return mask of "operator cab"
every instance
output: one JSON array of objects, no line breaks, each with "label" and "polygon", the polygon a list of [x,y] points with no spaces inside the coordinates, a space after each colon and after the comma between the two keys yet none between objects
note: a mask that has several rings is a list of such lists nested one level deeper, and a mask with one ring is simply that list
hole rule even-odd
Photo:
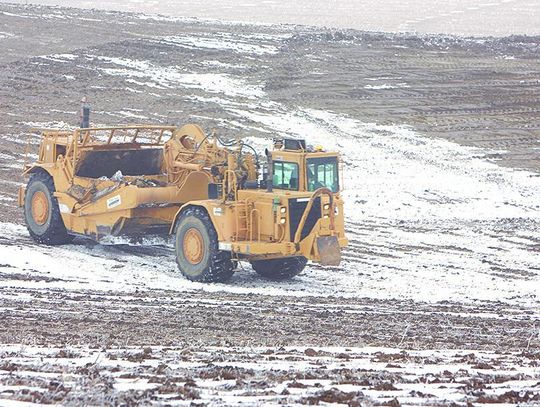
[{"label": "operator cab", "polygon": [[307,147],[304,140],[283,139],[285,140],[274,140],[274,151],[272,151],[272,172],[273,188],[291,191],[308,192],[313,192],[320,188],[325,187],[336,193],[340,190],[339,180],[338,159],[338,154],[333,152],[326,152],[320,147],[315,148]]}]

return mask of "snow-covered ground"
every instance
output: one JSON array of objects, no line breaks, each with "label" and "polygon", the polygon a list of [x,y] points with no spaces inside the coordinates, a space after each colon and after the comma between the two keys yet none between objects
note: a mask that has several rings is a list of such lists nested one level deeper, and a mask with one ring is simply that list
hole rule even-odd
[{"label": "snow-covered ground", "polygon": [[[285,51],[294,30],[223,33],[223,26],[213,31],[144,36],[142,40],[124,45],[60,51],[34,58],[31,63],[47,72],[60,73],[66,87],[99,76],[100,85],[118,90],[116,110],[95,105],[94,118],[130,121],[169,120],[159,105],[181,99],[191,104],[198,117],[239,133],[260,150],[270,146],[274,135],[299,137],[341,152],[347,235],[350,241],[340,267],[326,268],[312,264],[295,280],[279,283],[265,281],[244,264],[227,284],[197,284],[184,279],[177,270],[170,240],[150,237],[138,244],[118,239],[104,246],[80,239],[63,247],[36,246],[22,225],[0,222],[0,313],[7,330],[0,351],[0,405],[31,403],[91,404],[209,403],[213,405],[249,404],[347,403],[404,405],[491,404],[513,405],[539,403],[538,322],[540,315],[540,178],[537,174],[498,166],[487,159],[500,151],[467,147],[417,133],[412,127],[368,123],[330,109],[293,103],[279,93],[279,80],[270,85],[260,70],[276,69],[269,61]],[[408,78],[370,73],[358,81],[358,88],[371,92],[386,92],[414,86]],[[20,116],[19,127],[69,127],[69,117],[76,115],[72,106],[57,106],[41,119]],[[18,185],[18,180],[8,176],[23,165],[22,155],[4,148],[0,154],[1,185]],[[20,147],[27,139],[12,131],[1,135],[1,141]],[[13,208],[17,199],[0,188],[0,208]],[[71,18],[68,13],[56,9],[40,18],[57,21]],[[321,347],[248,347],[252,344],[317,344]],[[140,15],[139,21],[178,23],[181,19]],[[26,9],[11,15],[13,19],[39,18]],[[321,345],[345,343],[363,347],[325,347]],[[11,41],[12,34],[0,31],[0,41]],[[504,7],[512,2],[504,1],[480,9]],[[405,21],[404,30],[423,22]],[[396,348],[373,348],[365,345],[382,344]],[[35,135],[29,142],[32,149],[38,148]],[[452,5],[462,10],[467,0]]]},{"label": "snow-covered ground", "polygon": [[[343,158],[343,180],[349,248],[345,250],[343,264],[338,268],[309,267],[303,275],[292,282],[274,283],[263,281],[249,270],[237,273],[229,284],[204,285],[188,282],[177,273],[169,243],[164,241],[151,242],[155,251],[134,247],[131,252],[112,246],[91,247],[80,244],[51,248],[32,245],[23,226],[0,224],[3,239],[17,244],[1,244],[0,252],[7,273],[39,273],[58,280],[49,287],[80,289],[86,287],[107,290],[126,290],[164,288],[181,291],[197,289],[246,293],[412,299],[423,301],[502,301],[537,307],[539,303],[540,261],[538,250],[540,243],[540,178],[529,172],[500,167],[482,157],[497,151],[466,147],[435,138],[427,138],[404,126],[384,126],[368,123],[329,111],[287,105],[269,99],[263,82],[250,83],[249,76],[241,75],[247,60],[274,51],[283,35],[242,35],[241,43],[225,34],[213,38],[203,33],[192,37],[157,38],[173,48],[187,46],[204,51],[209,48],[243,56],[235,66],[217,65],[211,57],[205,66],[212,66],[212,73],[202,73],[186,67],[161,65],[153,61],[85,54],[58,54],[40,57],[43,63],[75,64],[142,88],[184,92],[196,102],[224,109],[233,119],[222,120],[222,125],[242,128],[243,133],[268,134],[268,138],[247,138],[258,149],[269,147],[272,135],[306,138],[308,143],[339,151]],[[140,120],[148,114],[127,107],[115,114],[128,120]],[[43,283],[3,279],[1,285],[39,285]],[[30,123],[40,128],[44,123]]]},{"label": "snow-covered ground", "polygon": [[[456,403],[463,405],[473,399],[476,405],[534,405],[539,402],[539,369],[525,354],[484,352],[467,350],[409,351],[392,348],[301,348],[190,347],[94,348],[75,346],[53,347],[2,345],[0,349],[0,398],[5,405],[24,405],[20,402],[77,404],[81,399],[90,404],[148,404],[189,405],[193,402],[215,405],[295,405],[337,403],[344,405],[436,405]],[[8,398],[16,398],[19,402],[9,402]]]},{"label": "snow-covered ground", "polygon": [[[81,63],[90,60],[101,62],[100,72],[149,88],[200,90],[209,96],[191,95],[195,101],[223,107],[235,120],[223,121],[223,126],[241,126],[248,135],[251,130],[269,135],[268,139],[250,137],[249,141],[260,150],[270,145],[270,134],[306,138],[309,144],[318,144],[341,153],[347,228],[350,246],[345,252],[342,266],[334,269],[312,266],[295,281],[284,283],[265,282],[249,271],[240,271],[228,284],[202,285],[189,282],[178,275],[169,243],[156,241],[156,252],[142,258],[135,247],[132,254],[111,246],[97,246],[91,249],[83,245],[72,245],[58,248],[38,247],[28,241],[24,227],[8,224],[0,225],[4,237],[19,244],[0,246],[0,254],[7,262],[6,272],[19,274],[29,269],[60,280],[50,286],[78,289],[90,286],[107,290],[123,290],[164,288],[181,291],[195,289],[244,293],[258,293],[412,299],[424,301],[503,301],[538,307],[540,220],[540,178],[531,173],[497,166],[482,157],[494,151],[466,147],[434,138],[427,138],[404,126],[384,126],[360,121],[328,111],[289,106],[270,100],[264,90],[264,83],[250,83],[238,73],[221,73],[218,65],[212,74],[187,71],[180,67],[163,67],[148,61],[90,55],[63,54],[42,57],[46,60],[64,63]],[[205,42],[196,37],[190,40],[184,38],[178,46],[216,47],[234,53],[238,51],[217,41]],[[258,54],[260,50],[246,45],[242,52]],[[132,120],[133,110],[125,109],[120,115]],[[39,283],[25,281],[16,284],[35,285]],[[7,286],[14,283],[5,279],[0,284]]]},{"label": "snow-covered ground", "polygon": [[[170,244],[163,240],[147,242],[154,250],[136,246],[126,251],[125,246],[88,246],[81,244],[50,248],[34,245],[28,238],[24,227],[11,224],[1,224],[2,240],[17,243],[0,246],[0,256],[6,264],[3,272],[18,274],[31,272],[60,280],[48,283],[50,288],[79,289],[126,290],[163,288],[181,291],[199,289],[203,290],[302,296],[310,295],[411,299],[426,301],[458,300],[467,302],[476,300],[503,301],[538,307],[539,266],[538,243],[540,239],[538,202],[540,179],[529,173],[499,167],[480,158],[484,152],[435,139],[427,139],[406,128],[367,124],[329,112],[303,109],[292,112],[274,103],[263,101],[251,109],[230,108],[237,115],[273,132],[306,137],[309,142],[342,151],[348,237],[351,242],[340,268],[308,267],[304,275],[291,282],[274,283],[264,281],[251,271],[239,271],[228,284],[203,285],[186,281],[177,273]],[[2,280],[1,285],[41,286],[39,282]],[[268,141],[252,138],[253,143],[263,147]],[[224,99],[219,102],[226,106],[231,103]]]}]

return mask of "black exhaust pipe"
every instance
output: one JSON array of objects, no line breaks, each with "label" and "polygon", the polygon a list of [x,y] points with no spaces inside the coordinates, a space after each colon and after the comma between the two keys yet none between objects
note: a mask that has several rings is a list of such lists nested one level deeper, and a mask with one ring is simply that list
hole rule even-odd
[{"label": "black exhaust pipe", "polygon": [[86,97],[85,97],[81,100],[82,106],[81,104],[80,121],[80,128],[89,128],[90,126],[90,109],[91,111],[90,105],[87,101]]},{"label": "black exhaust pipe", "polygon": [[273,190],[273,168],[272,157],[271,152],[266,149],[265,148],[265,153],[267,158],[268,168],[266,183],[266,191],[268,192],[272,192]]}]

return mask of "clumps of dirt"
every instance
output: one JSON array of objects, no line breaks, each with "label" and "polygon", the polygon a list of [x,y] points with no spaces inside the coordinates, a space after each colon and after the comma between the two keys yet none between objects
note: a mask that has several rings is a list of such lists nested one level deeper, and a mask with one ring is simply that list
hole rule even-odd
[{"label": "clumps of dirt", "polygon": [[373,390],[382,391],[398,391],[399,389],[395,387],[392,383],[388,382],[384,382],[376,385],[372,387]]},{"label": "clumps of dirt", "polygon": [[403,363],[407,363],[432,364],[436,364],[441,363],[442,359],[438,357],[432,355],[424,357],[425,356],[410,355],[407,351],[402,351],[398,353],[390,353],[378,352],[374,353],[372,360],[373,362],[384,363],[389,363],[394,364],[398,362]]},{"label": "clumps of dirt", "polygon": [[528,350],[529,351],[524,351],[519,354],[520,357],[530,360],[531,366],[536,367],[540,366],[540,351],[536,351]]},{"label": "clumps of dirt", "polygon": [[312,348],[306,348],[303,352],[305,356],[312,357],[326,357],[330,356],[339,358],[340,359],[350,360],[351,356],[347,353],[346,352],[342,352],[335,354],[333,354],[329,352],[321,350],[316,350]]},{"label": "clumps of dirt", "polygon": [[246,369],[232,366],[228,366],[220,367],[222,366],[209,365],[204,369],[199,372],[199,377],[203,379],[225,380],[246,379],[254,376],[255,372],[251,369]]},{"label": "clumps of dirt", "polygon": [[336,403],[343,404],[347,405],[351,407],[361,407],[361,402],[366,398],[362,392],[345,392],[340,390],[336,388],[332,388],[327,390],[321,390],[310,396],[304,397],[297,401],[301,404],[310,405],[318,405],[321,403]]},{"label": "clumps of dirt", "polygon": [[409,395],[413,397],[424,398],[435,398],[436,396],[432,394],[428,393],[424,393],[420,391],[412,390],[414,391],[409,392]]},{"label": "clumps of dirt", "polygon": [[394,398],[389,401],[379,404],[379,405],[383,406],[396,407],[400,407],[401,405],[398,399],[396,398]]},{"label": "clumps of dirt", "polygon": [[36,390],[25,388],[13,392],[11,397],[20,402],[24,402],[42,404],[58,404],[64,401],[71,390],[71,387],[67,387],[59,381],[51,380],[45,389]]},{"label": "clumps of dirt", "polygon": [[494,366],[488,363],[484,362],[480,362],[472,366],[472,368],[477,369],[486,370],[490,370],[494,369]]},{"label": "clumps of dirt", "polygon": [[479,396],[476,400],[477,403],[493,404],[498,403],[512,404],[525,403],[529,405],[534,402],[540,402],[540,393],[527,390],[527,391],[520,392],[511,390],[499,395],[491,395],[487,396],[485,395]]},{"label": "clumps of dirt", "polygon": [[374,353],[374,357],[371,360],[374,362],[404,362],[408,361],[410,356],[407,352],[403,351],[402,352],[393,354],[388,353],[378,352]]},{"label": "clumps of dirt", "polygon": [[242,396],[247,397],[254,397],[254,396],[258,397],[263,396],[276,396],[277,394],[275,391],[271,390],[261,390],[263,391],[257,390],[255,390],[252,389],[239,394]]},{"label": "clumps of dirt", "polygon": [[0,363],[0,371],[5,371],[10,372],[10,373],[18,370],[19,369],[19,365],[18,364],[6,361]]},{"label": "clumps of dirt", "polygon": [[[444,364],[454,367],[445,370],[431,369],[425,370],[414,361],[428,358],[429,352],[412,350],[396,353],[381,353],[374,356],[384,362],[372,365],[373,353],[351,349],[337,351],[310,348],[315,352],[294,349],[262,350],[234,348],[200,348],[188,351],[184,348],[138,347],[111,350],[71,346],[67,348],[19,350],[8,349],[0,355],[0,386],[17,386],[18,389],[0,392],[0,400],[10,400],[40,403],[71,404],[159,405],[175,400],[198,405],[202,403],[225,404],[229,397],[237,396],[244,397],[247,404],[296,404],[313,405],[337,403],[352,406],[384,406],[399,407],[401,394],[411,384],[425,384],[428,389],[445,388],[443,398],[427,392],[408,390],[406,399],[415,399],[415,404],[445,405],[452,406],[447,397],[465,397],[468,402],[490,404],[498,403],[515,404],[529,404],[538,402],[540,397],[531,387],[517,384],[532,380],[527,360],[515,353],[478,352],[468,355],[446,355],[437,352],[436,357],[444,357]],[[505,367],[499,370],[463,368],[480,363]],[[387,360],[400,360],[401,369],[386,369]],[[251,369],[244,366],[255,362],[261,368]],[[90,358],[94,363],[76,364],[77,358],[86,362]],[[268,360],[269,356],[279,358],[277,363]],[[497,395],[493,395],[493,384],[497,384]],[[118,364],[110,364],[113,355]],[[130,358],[136,362],[126,363]],[[146,390],[140,390],[142,383]]]},{"label": "clumps of dirt", "polygon": [[57,358],[68,359],[73,359],[79,357],[79,354],[68,349],[62,349],[55,354],[51,357]]},{"label": "clumps of dirt", "polygon": [[287,387],[290,388],[298,388],[303,389],[308,387],[310,387],[305,384],[301,383],[301,382],[294,381],[292,382],[287,384]]},{"label": "clumps of dirt", "polygon": [[156,390],[160,394],[174,394],[173,400],[191,400],[200,399],[200,395],[199,391],[195,388],[196,384],[193,382],[185,383],[184,385],[180,385],[169,380],[162,385]]},{"label": "clumps of dirt", "polygon": [[399,368],[399,369],[403,368],[402,366],[398,364],[389,363],[384,367],[389,368]]},{"label": "clumps of dirt", "polygon": [[[58,278],[49,277],[41,275],[36,275],[17,273],[0,273],[0,280],[18,280],[22,281],[41,282],[67,282],[67,280]],[[29,270],[32,272],[38,272],[35,270]]]},{"label": "clumps of dirt", "polygon": [[470,354],[460,355],[456,355],[456,361],[460,363],[466,363],[471,364],[476,362],[477,360],[477,358],[475,354],[473,353],[468,353]]},{"label": "clumps of dirt", "polygon": [[149,359],[153,359],[155,358],[152,353],[152,348],[148,347],[144,348],[142,351],[134,353],[126,353],[128,354],[118,355],[118,356],[130,362],[134,362],[139,363],[143,362]]}]

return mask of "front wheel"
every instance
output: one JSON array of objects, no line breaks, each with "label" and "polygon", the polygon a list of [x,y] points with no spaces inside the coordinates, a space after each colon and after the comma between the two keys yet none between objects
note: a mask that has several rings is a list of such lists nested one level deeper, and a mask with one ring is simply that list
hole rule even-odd
[{"label": "front wheel", "polygon": [[262,260],[252,261],[251,264],[254,270],[261,276],[274,281],[281,281],[290,279],[301,273],[304,269],[307,263],[307,259],[301,255],[296,257],[292,257],[277,259]]},{"label": "front wheel", "polygon": [[230,252],[219,250],[217,233],[208,215],[204,209],[196,207],[190,207],[181,214],[176,227],[176,238],[175,247],[177,264],[182,274],[191,281],[204,282],[223,282],[229,279],[234,272],[233,262],[231,260]]},{"label": "front wheel", "polygon": [[51,245],[58,245],[68,243],[72,240],[72,236],[68,234],[60,213],[58,202],[56,197],[54,197],[55,188],[53,180],[51,176],[44,172],[32,173],[26,189],[24,204],[24,212],[27,228],[31,236],[36,242]]}]

